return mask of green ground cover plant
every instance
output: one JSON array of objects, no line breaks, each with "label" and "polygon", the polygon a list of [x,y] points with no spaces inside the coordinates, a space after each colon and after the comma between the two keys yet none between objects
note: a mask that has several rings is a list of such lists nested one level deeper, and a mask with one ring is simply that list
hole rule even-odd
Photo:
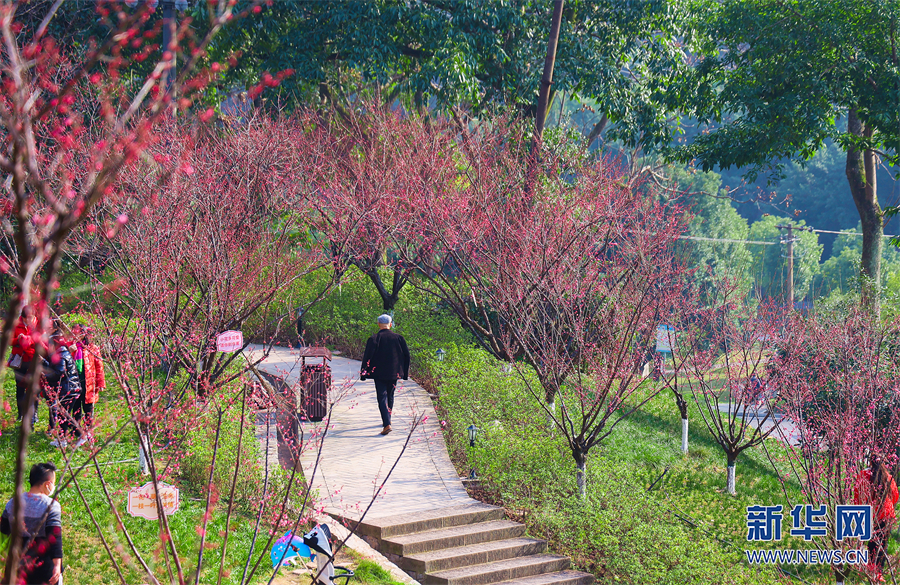
[{"label": "green ground cover plant", "polygon": [[[760,583],[800,581],[829,582],[832,578],[829,568],[784,566],[793,577],[772,567],[756,569],[747,564],[743,550],[755,548],[811,548],[811,544],[785,534],[781,543],[751,543],[746,541],[746,505],[785,505],[787,492],[793,502],[803,502],[797,484],[779,482],[765,451],[778,458],[779,442],[769,439],[763,448],[746,451],[737,461],[741,483],[736,497],[725,494],[725,457],[703,426],[695,405],[691,404],[690,454],[685,458],[680,451],[680,415],[671,394],[664,391],[623,422],[588,461],[589,491],[586,502],[578,501],[573,464],[560,437],[547,429],[545,418],[516,372],[504,373],[501,364],[476,347],[454,345],[443,362],[431,363],[439,394],[438,404],[451,452],[462,475],[474,468],[487,495],[528,526],[530,535],[550,540],[551,550],[571,556],[575,565],[596,575],[599,582],[652,583]],[[480,428],[475,448],[469,448],[466,429],[472,423]]]}]

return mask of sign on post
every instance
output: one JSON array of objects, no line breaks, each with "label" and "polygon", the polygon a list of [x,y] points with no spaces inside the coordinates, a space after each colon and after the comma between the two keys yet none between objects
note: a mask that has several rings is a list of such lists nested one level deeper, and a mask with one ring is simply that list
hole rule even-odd
[{"label": "sign on post", "polygon": [[[156,521],[159,517],[155,490],[152,481],[140,487],[133,488],[128,492],[127,511],[130,515]],[[168,516],[176,512],[180,505],[179,489],[159,481],[159,494],[164,513]]]},{"label": "sign on post", "polygon": [[669,326],[660,324],[657,329],[656,342],[656,352],[664,352],[671,353],[674,345],[675,337],[675,329]]},{"label": "sign on post", "polygon": [[242,333],[241,331],[228,330],[220,334],[216,337],[217,352],[234,352],[243,348],[244,344]]}]

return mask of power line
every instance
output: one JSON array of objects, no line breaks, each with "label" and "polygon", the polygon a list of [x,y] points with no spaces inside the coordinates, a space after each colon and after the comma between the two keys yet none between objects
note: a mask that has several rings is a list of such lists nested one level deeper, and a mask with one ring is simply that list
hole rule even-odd
[{"label": "power line", "polygon": [[[679,239],[701,241],[731,243],[739,243],[761,245],[776,245],[788,243],[787,241],[771,242],[721,238],[713,238],[694,236],[679,236]],[[817,229],[811,227],[795,226],[791,229],[819,233],[840,235],[863,236],[864,234],[855,232],[837,231]],[[900,238],[898,235],[893,235],[883,234],[882,238]],[[785,228],[788,226],[775,226]],[[795,237],[793,241],[798,241]]]},{"label": "power line", "polygon": [[753,241],[749,240],[728,239],[720,238],[710,238],[694,236],[681,236],[677,239],[694,240],[716,242],[739,243],[743,243],[763,245],[777,245],[780,243],[776,242]]},{"label": "power line", "polygon": [[[836,231],[816,229],[811,227],[793,226],[793,229],[818,233],[841,235],[863,236],[864,234],[855,232],[841,231]],[[900,236],[883,234],[882,237],[887,238],[895,238]]]}]

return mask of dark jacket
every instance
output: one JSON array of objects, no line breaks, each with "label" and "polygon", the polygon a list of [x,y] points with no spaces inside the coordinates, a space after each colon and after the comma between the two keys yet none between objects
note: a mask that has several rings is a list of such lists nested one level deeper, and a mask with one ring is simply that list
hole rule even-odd
[{"label": "dark jacket", "polygon": [[404,337],[388,329],[382,329],[371,336],[367,342],[360,373],[360,379],[365,380],[369,378],[381,380],[396,380],[400,378],[407,381],[410,361],[410,355]]},{"label": "dark jacket", "polygon": [[65,346],[59,346],[56,356],[44,361],[44,372],[50,391],[58,393],[58,398],[62,403],[74,400],[80,396],[81,390],[78,373],[74,359]]}]

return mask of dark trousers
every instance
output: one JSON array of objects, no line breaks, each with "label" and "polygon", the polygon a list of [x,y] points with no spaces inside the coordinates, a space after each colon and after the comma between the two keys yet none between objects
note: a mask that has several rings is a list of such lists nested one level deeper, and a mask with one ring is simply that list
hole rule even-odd
[{"label": "dark trousers", "polygon": [[376,396],[383,426],[389,426],[391,423],[391,413],[394,403],[394,397],[397,380],[381,380],[375,379]]},{"label": "dark trousers", "polygon": [[[30,367],[30,362],[24,362],[20,368],[15,370],[16,395],[17,403],[17,419],[22,419],[27,409],[27,402],[26,397],[28,392],[28,388],[25,379],[27,372]],[[37,396],[34,401],[34,409],[32,417],[32,428],[38,417],[38,406],[39,402]]]},{"label": "dark trousers", "polygon": [[887,554],[886,554],[890,532],[890,521],[876,520],[873,527],[872,539],[868,541],[867,546],[869,553],[869,563],[873,563],[882,571],[887,559]]},{"label": "dark trousers", "polygon": [[76,439],[81,437],[80,423],[82,416],[82,400],[79,395],[74,397],[66,397],[59,402],[58,419],[60,430],[67,435],[74,436]]},{"label": "dark trousers", "polygon": [[83,414],[83,420],[82,422],[83,428],[89,430],[93,426],[94,416],[94,403],[88,404],[82,400],[81,406]]}]

